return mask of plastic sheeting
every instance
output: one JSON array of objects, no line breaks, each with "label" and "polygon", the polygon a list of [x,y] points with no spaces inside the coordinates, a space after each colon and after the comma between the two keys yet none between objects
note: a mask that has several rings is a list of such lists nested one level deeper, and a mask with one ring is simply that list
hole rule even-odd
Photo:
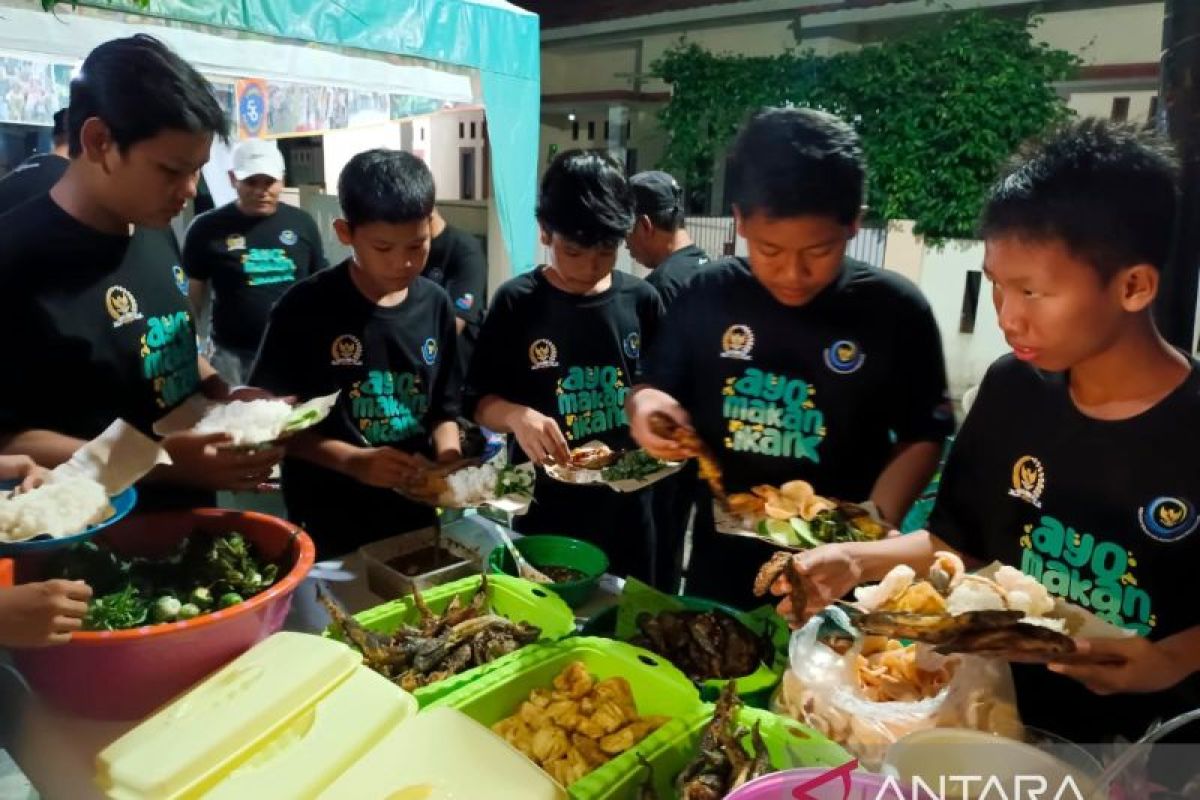
[{"label": "plastic sheeting", "polygon": [[540,96],[539,24],[537,16],[499,0],[240,0],[231,3],[208,0],[152,0],[150,11],[142,11],[126,1],[84,0],[83,5],[150,15],[173,20],[250,32],[267,36],[418,58],[476,69],[480,74],[492,145],[492,171],[500,224],[514,272],[526,271],[534,266],[536,231],[533,223],[536,191]]}]

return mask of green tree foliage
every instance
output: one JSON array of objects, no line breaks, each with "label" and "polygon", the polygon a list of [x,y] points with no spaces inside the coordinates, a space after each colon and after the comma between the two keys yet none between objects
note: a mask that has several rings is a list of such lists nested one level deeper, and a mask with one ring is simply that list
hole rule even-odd
[{"label": "green tree foliage", "polygon": [[672,99],[658,116],[669,139],[663,164],[684,178],[691,192],[704,194],[711,185],[713,167],[749,113],[763,106],[788,104],[822,108],[853,122],[862,137],[869,164],[869,203],[873,218],[916,220],[917,231],[933,238],[971,237],[986,189],[1000,164],[1024,141],[1071,115],[1051,84],[1071,78],[1080,62],[1076,56],[1034,40],[1037,20],[994,16],[975,12],[962,15],[944,15],[933,25],[904,38],[825,58],[809,52],[788,52],[768,57],[715,54],[683,41],[651,66],[652,73],[672,86]]}]

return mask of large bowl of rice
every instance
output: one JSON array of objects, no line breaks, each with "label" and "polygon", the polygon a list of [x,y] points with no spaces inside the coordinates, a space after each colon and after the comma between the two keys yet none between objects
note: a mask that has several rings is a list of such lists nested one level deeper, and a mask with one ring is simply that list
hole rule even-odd
[{"label": "large bowl of rice", "polygon": [[[237,531],[254,545],[261,556],[281,565],[279,580],[268,589],[236,605],[187,620],[116,631],[86,631],[75,633],[66,645],[14,651],[13,657],[20,671],[39,696],[63,712],[89,718],[125,720],[141,718],[282,627],[291,605],[292,594],[314,564],[315,548],[309,536],[288,521],[260,513],[212,509],[134,515],[100,534],[98,538],[125,556],[161,557],[171,554],[182,539],[198,531],[215,535]],[[17,564],[17,583],[39,580],[42,562],[24,559]]]}]

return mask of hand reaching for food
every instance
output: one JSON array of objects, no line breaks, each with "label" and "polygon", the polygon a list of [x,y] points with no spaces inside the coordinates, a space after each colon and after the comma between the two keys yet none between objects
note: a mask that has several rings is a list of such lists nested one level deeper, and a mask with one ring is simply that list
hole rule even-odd
[{"label": "hand reaching for food", "polygon": [[555,420],[528,407],[518,407],[509,420],[508,425],[522,450],[534,463],[542,464],[553,461],[568,463],[571,459],[570,446]]},{"label": "hand reaching for food", "polygon": [[[631,434],[637,443],[648,453],[656,458],[667,461],[679,461],[698,456],[698,451],[672,436],[671,430],[678,428],[692,431],[692,421],[686,410],[670,395],[657,389],[645,387],[636,390],[626,402]],[[668,422],[665,427],[661,417],[665,417]]]},{"label": "hand reaching for food", "polygon": [[754,586],[756,596],[772,595],[783,598],[776,607],[792,628],[799,627],[812,616],[844,596],[862,581],[863,573],[862,567],[852,550],[843,543],[834,543],[798,553],[778,552],[760,570]]}]

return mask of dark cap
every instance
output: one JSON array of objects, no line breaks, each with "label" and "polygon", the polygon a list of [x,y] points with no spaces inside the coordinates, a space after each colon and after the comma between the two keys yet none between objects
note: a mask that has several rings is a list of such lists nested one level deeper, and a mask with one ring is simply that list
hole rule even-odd
[{"label": "dark cap", "polygon": [[682,209],[682,190],[678,182],[670,174],[660,171],[645,171],[635,175],[629,180],[635,197],[635,211],[640,215]]}]

